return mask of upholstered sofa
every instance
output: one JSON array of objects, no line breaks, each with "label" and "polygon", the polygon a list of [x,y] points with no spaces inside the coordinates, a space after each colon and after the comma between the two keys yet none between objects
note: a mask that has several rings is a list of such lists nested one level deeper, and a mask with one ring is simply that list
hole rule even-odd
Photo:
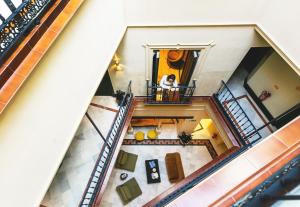
[{"label": "upholstered sofa", "polygon": [[120,150],[118,155],[117,158],[115,166],[117,168],[126,170],[134,172],[138,156],[138,155],[131,153],[126,152],[122,150]]},{"label": "upholstered sofa", "polygon": [[168,177],[170,182],[173,183],[178,182],[185,178],[184,172],[181,160],[180,154],[177,152],[173,153],[167,153],[165,157],[165,161]]},{"label": "upholstered sofa", "polygon": [[120,197],[124,205],[125,205],[136,198],[142,194],[142,192],[135,178],[132,178],[123,184],[116,187],[116,190]]}]

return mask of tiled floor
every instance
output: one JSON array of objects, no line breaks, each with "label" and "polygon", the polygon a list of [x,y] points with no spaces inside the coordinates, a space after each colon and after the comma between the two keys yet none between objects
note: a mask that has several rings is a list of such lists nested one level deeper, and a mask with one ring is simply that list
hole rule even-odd
[{"label": "tiled floor", "polygon": [[[78,205],[97,158],[103,143],[102,140],[86,117],[84,117],[69,148],[57,173],[41,204],[43,204],[48,207],[73,207]],[[116,113],[110,111],[94,107],[95,106],[89,106],[88,111],[89,115],[93,118],[96,124],[104,136],[106,136]],[[108,106],[117,109],[114,99],[110,97],[94,97],[92,102],[105,106]]]},{"label": "tiled floor", "polygon": [[[185,176],[187,176],[207,163],[212,160],[210,154],[205,146],[186,146],[184,147],[180,145],[122,145],[121,149],[138,155],[138,157],[135,172],[126,172],[130,175],[126,180],[130,179],[131,177],[135,177],[142,190],[143,194],[125,206],[134,207],[141,206],[172,186],[168,179],[164,160],[166,153],[174,152],[178,152],[180,153],[184,170]],[[121,173],[126,171],[118,169],[114,169],[112,173],[102,201],[101,206],[106,207],[118,207],[123,205],[115,189],[117,185],[124,183],[126,181],[121,181],[119,177]],[[161,177],[161,183],[153,184],[147,184],[145,165],[145,161],[150,159],[158,159]],[[159,138],[177,139],[177,135],[175,126],[171,124],[169,125],[162,125],[161,135],[160,133]],[[150,129],[146,127],[139,127],[134,130],[145,131],[145,132]],[[134,135],[127,135],[126,139],[132,139]]]}]

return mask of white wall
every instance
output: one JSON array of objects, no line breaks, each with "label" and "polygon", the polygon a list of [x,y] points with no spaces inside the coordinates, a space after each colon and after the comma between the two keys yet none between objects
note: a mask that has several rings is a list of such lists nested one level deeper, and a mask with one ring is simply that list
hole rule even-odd
[{"label": "white wall", "polygon": [[119,0],[102,1],[96,0],[86,0],[67,26],[43,58],[29,78],[16,95],[14,99],[0,116],[0,194],[1,206],[13,207],[17,206],[28,207],[38,206],[49,186],[72,140],[76,130],[94,94],[125,31],[123,12],[123,1]]},{"label": "white wall", "polygon": [[254,0],[250,1],[230,0],[223,1],[217,0],[163,0],[165,1],[157,0],[126,0],[126,20],[129,25],[168,25],[213,24],[240,24],[247,23],[254,24],[257,15],[257,11],[259,11],[267,5],[267,0]]},{"label": "white wall", "polygon": [[[204,60],[202,68],[199,63],[194,72],[192,79],[197,79],[197,88],[194,95],[210,95],[216,91],[221,80],[226,81],[237,67],[250,48],[249,47],[266,45],[266,43],[258,37],[254,31],[253,27],[239,26],[232,27],[228,26],[221,27],[216,26],[214,27],[167,27],[129,28],[118,50],[124,71],[116,71],[110,69],[110,75],[115,89],[124,89],[131,79],[133,82],[133,91],[135,95],[146,95],[146,78],[147,78],[145,66],[146,57],[145,56],[145,47],[142,45],[151,44],[175,44],[179,43],[184,44],[204,44],[212,41],[216,44],[210,49],[208,49],[207,57],[204,59],[200,56],[199,61]],[[150,61],[153,58],[149,57]]]},{"label": "white wall", "polygon": [[257,22],[263,30],[271,39],[293,62],[296,66],[298,70],[298,74],[300,75],[300,39],[299,41],[300,33],[300,14],[299,16],[300,1],[296,0],[288,0],[284,1],[276,0],[272,0],[266,6],[263,12],[259,13],[258,16]]},{"label": "white wall", "polygon": [[[274,118],[285,112],[300,102],[300,91],[295,89],[300,86],[300,78],[289,66],[277,53],[273,53],[257,70],[249,80],[248,83],[258,97],[263,90],[271,91],[271,96],[262,102]],[[275,85],[279,87],[276,89]]]},{"label": "white wall", "polygon": [[299,16],[300,1],[296,0],[289,0],[285,1],[275,0],[254,0],[250,1],[230,0],[223,1],[217,0],[166,0],[162,1],[158,0],[127,0],[125,7],[126,20],[128,25],[148,26],[151,25],[156,26],[160,25],[164,26],[173,25],[214,25],[245,24],[257,24],[276,46],[291,60],[295,70],[300,74],[300,46],[299,42],[300,30],[300,14]]}]

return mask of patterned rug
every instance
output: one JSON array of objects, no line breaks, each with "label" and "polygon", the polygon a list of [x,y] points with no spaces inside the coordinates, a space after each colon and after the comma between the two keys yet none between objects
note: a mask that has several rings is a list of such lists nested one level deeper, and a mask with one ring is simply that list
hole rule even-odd
[{"label": "patterned rug", "polygon": [[[146,139],[142,141],[138,141],[134,139],[124,139],[122,144],[125,145],[182,145],[179,139],[156,139],[154,140]],[[192,145],[201,146],[206,146],[206,147],[210,154],[213,159],[217,157],[218,156],[210,141],[206,139],[193,139],[195,140],[191,140],[188,144],[185,144],[185,146],[194,146]]]}]

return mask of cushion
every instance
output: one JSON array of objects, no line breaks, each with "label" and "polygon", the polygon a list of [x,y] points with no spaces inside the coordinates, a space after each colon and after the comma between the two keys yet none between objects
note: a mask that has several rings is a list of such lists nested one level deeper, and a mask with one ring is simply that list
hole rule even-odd
[{"label": "cushion", "polygon": [[143,132],[139,131],[135,133],[135,138],[137,141],[141,141],[144,140],[144,136],[145,134]]},{"label": "cushion", "polygon": [[176,62],[180,60],[183,56],[183,50],[170,50],[168,53],[168,60],[174,62]]},{"label": "cushion", "polygon": [[157,132],[154,130],[149,130],[147,134],[147,137],[150,139],[156,139],[157,137]]},{"label": "cushion", "polygon": [[124,195],[125,198],[128,198],[128,200],[131,199],[132,196],[129,189],[125,186],[122,186],[120,191],[122,195]]},{"label": "cushion", "polygon": [[178,171],[177,166],[176,159],[172,158],[167,158],[166,162],[167,161],[166,165],[167,163],[167,168],[169,179],[174,179],[178,178],[179,174],[178,176]]},{"label": "cushion", "polygon": [[128,157],[127,153],[123,153],[120,157],[119,162],[119,164],[124,165],[126,162],[128,158]]}]

